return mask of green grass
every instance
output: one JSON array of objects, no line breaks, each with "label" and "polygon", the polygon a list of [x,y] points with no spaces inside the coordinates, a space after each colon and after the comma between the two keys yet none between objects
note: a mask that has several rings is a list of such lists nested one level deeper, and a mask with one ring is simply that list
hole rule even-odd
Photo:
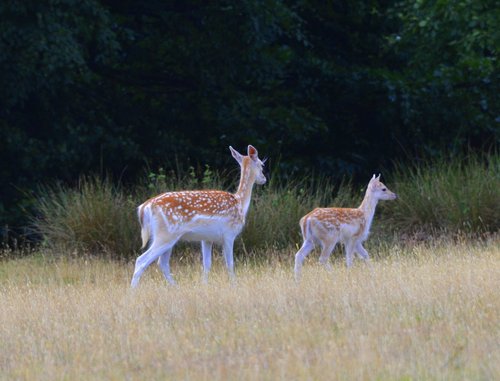
[{"label": "green grass", "polygon": [[495,232],[500,229],[500,155],[491,155],[484,157],[472,155],[464,158],[453,160],[437,159],[413,166],[399,165],[394,172],[388,176],[400,197],[397,203],[393,203],[386,210],[384,222],[402,231],[437,231],[453,233],[472,233]]},{"label": "green grass", "polygon": [[122,189],[116,187],[107,179],[102,180],[94,177],[83,177],[76,188],[71,188],[59,186],[52,188],[46,189],[38,200],[38,211],[41,216],[34,220],[34,228],[44,239],[44,243],[54,249],[59,248],[63,251],[68,251],[77,253],[88,252],[98,252],[116,258],[128,258],[135,253],[140,245],[140,238],[137,233],[139,226],[135,213],[136,201]]},{"label": "green grass", "polygon": [[[390,239],[422,233],[426,236],[431,234],[472,235],[499,232],[500,226],[500,155],[492,155],[485,157],[472,156],[451,162],[443,159],[412,166],[397,166],[393,173],[384,173],[384,183],[399,195],[399,200],[392,202],[381,202],[374,222],[373,239]],[[53,248],[59,247],[64,252],[80,253],[84,252],[101,253],[109,257],[123,259],[133,258],[139,253],[140,241],[139,226],[136,215],[136,207],[150,197],[166,191],[201,188],[235,190],[239,174],[235,171],[224,175],[215,173],[206,167],[197,173],[192,168],[182,174],[160,170],[156,173],[152,173],[136,187],[125,189],[116,186],[107,180],[84,177],[76,188],[58,186],[43,190],[38,201],[39,218],[34,221],[35,228],[44,238],[45,244]],[[316,206],[358,207],[364,192],[364,185],[354,187],[347,181],[335,185],[327,179],[308,178],[299,180],[285,181],[274,175],[265,187],[255,186],[252,202],[244,231],[236,243],[236,255],[252,255],[256,257],[265,257],[264,250],[294,247],[301,244],[298,220]]]}]

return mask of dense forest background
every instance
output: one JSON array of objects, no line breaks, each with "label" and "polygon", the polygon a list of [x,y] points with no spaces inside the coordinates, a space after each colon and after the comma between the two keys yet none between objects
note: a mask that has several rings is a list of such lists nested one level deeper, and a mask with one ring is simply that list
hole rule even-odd
[{"label": "dense forest background", "polygon": [[461,155],[465,152],[497,150],[500,140],[500,76],[498,53],[500,42],[500,10],[495,0],[447,0],[255,1],[21,0],[5,0],[0,3],[0,219],[3,235],[24,225],[37,185],[60,181],[70,184],[86,173],[107,174],[124,182],[137,182],[148,168],[207,165],[213,168],[227,168],[231,160],[227,145],[243,150],[249,142],[257,147],[262,156],[270,156],[274,167],[290,177],[313,171],[334,178],[365,176],[398,161],[407,162],[425,157]]}]

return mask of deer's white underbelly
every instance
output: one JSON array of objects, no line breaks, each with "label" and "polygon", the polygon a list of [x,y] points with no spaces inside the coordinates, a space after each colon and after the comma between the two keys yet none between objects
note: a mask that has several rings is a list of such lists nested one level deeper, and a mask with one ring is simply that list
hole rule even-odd
[{"label": "deer's white underbelly", "polygon": [[328,222],[324,222],[318,223],[317,222],[311,226],[314,238],[317,244],[322,244],[323,240],[331,240],[338,241],[344,243],[350,242],[354,238],[357,240],[365,241],[367,234],[362,230],[363,228],[359,224],[347,223],[333,224]]},{"label": "deer's white underbelly", "polygon": [[210,218],[198,217],[188,228],[185,234],[181,235],[180,241],[206,241],[219,243],[223,241],[225,237],[238,235],[241,231],[243,226],[241,224],[237,224],[231,219],[227,217]]}]

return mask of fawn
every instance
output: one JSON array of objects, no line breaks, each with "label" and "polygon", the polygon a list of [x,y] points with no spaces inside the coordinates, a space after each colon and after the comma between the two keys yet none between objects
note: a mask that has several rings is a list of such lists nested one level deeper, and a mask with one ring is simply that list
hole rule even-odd
[{"label": "fawn", "polygon": [[319,244],[322,249],[319,260],[328,270],[330,267],[329,258],[338,241],[342,242],[345,248],[347,268],[352,265],[354,251],[365,261],[369,261],[369,255],[362,243],[367,239],[377,204],[379,200],[395,200],[398,196],[389,190],[380,180],[380,173],[378,177],[373,176],[368,185],[364,199],[358,208],[317,208],[300,219],[300,225],[304,242],[296,254],[294,271],[296,280],[300,279],[302,264],[306,256],[313,250],[315,245]]},{"label": "fawn", "polygon": [[149,248],[137,258],[131,286],[136,287],[143,272],[152,262],[158,259],[158,264],[169,283],[175,284],[170,271],[170,259],[173,247],[179,241],[201,241],[201,247],[203,263],[203,281],[207,281],[211,265],[212,247],[214,243],[222,245],[225,261],[230,277],[234,280],[233,244],[235,239],[242,230],[245,223],[245,218],[249,207],[254,183],[261,185],[267,181],[263,171],[264,162],[259,159],[257,150],[250,144],[247,150],[247,156],[243,156],[231,147],[229,147],[232,155],[240,165],[241,173],[239,186],[235,194],[222,191],[214,190],[187,191],[163,193],[146,201],[138,207],[138,215],[141,226],[141,235],[143,248],[151,241]]}]

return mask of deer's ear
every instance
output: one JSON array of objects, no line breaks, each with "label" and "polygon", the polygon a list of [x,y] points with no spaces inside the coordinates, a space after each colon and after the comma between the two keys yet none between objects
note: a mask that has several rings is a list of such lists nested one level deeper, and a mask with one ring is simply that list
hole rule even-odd
[{"label": "deer's ear", "polygon": [[374,173],[373,175],[369,182],[368,187],[371,189],[372,188],[374,183],[376,180],[376,176]]},{"label": "deer's ear", "polygon": [[380,179],[381,174],[379,172],[379,174],[376,178],[377,180],[381,180]]},{"label": "deer's ear", "polygon": [[251,145],[249,145],[248,148],[247,153],[248,151],[248,155],[252,160],[256,161],[258,158],[258,153],[256,148]]},{"label": "deer's ear", "polygon": [[232,155],[239,164],[241,164],[243,159],[243,156],[238,152],[230,146],[229,147]]}]

